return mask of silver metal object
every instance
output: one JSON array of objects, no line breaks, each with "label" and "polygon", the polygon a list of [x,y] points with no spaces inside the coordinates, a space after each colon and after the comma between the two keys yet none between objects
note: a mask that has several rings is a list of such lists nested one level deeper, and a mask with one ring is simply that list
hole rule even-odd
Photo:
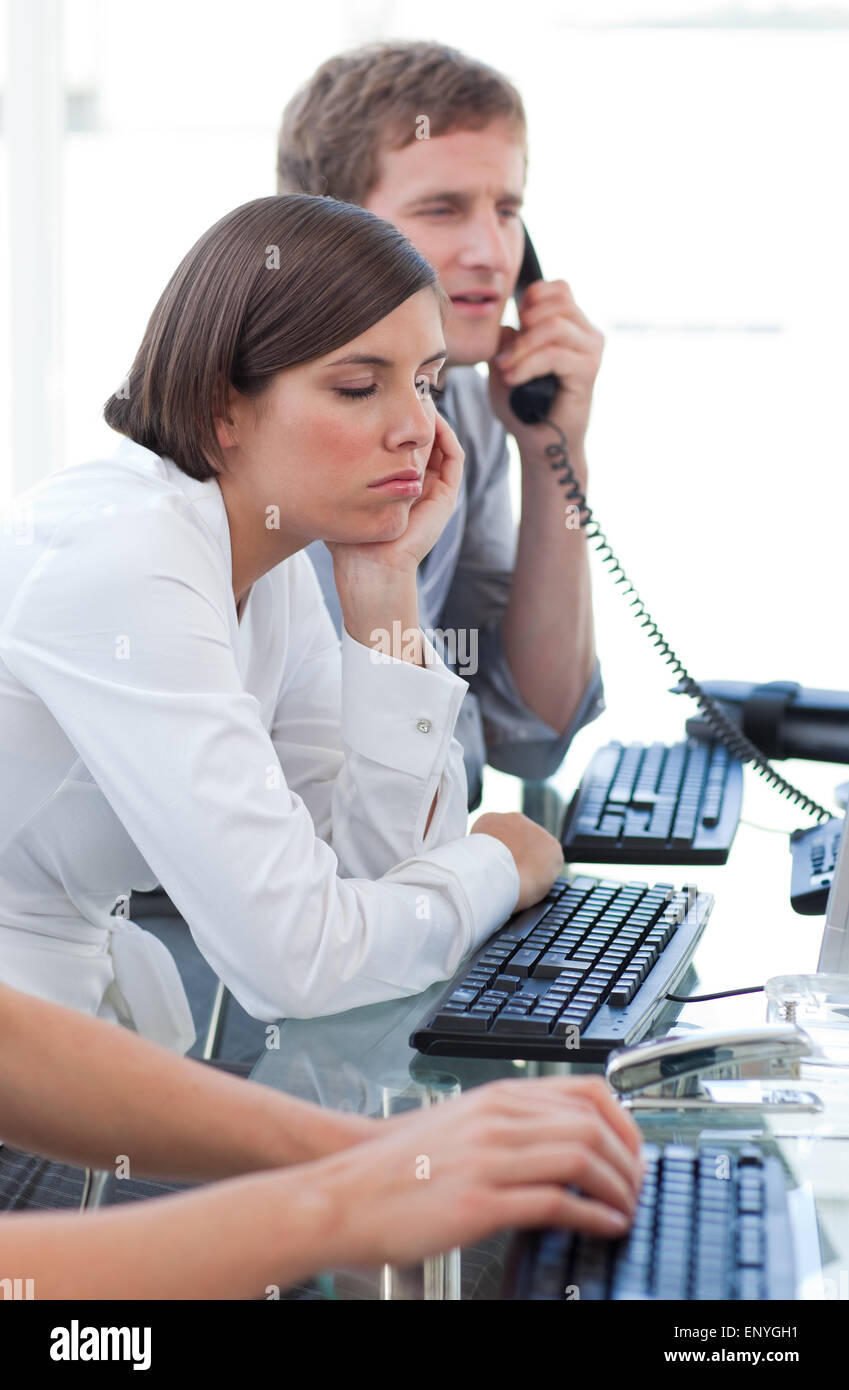
[{"label": "silver metal object", "polygon": [[821,1109],[818,1096],[781,1085],[765,1085],[757,1102],[746,1096],[746,1086],[742,1084],[736,1097],[734,1085],[715,1087],[723,1096],[719,1099],[704,1082],[747,1083],[753,1080],[773,1083],[799,1079],[801,1059],[812,1057],[817,1052],[809,1035],[790,1021],[718,1031],[704,1031],[650,1041],[611,1053],[606,1072],[609,1084],[629,1108],[656,1109],[747,1108],[757,1103],[761,1108],[798,1109]]},{"label": "silver metal object", "polygon": [[102,1205],[106,1184],[111,1174],[106,1170],[101,1170],[86,1168],[83,1191],[81,1197],[79,1211],[98,1209]]},{"label": "silver metal object", "polygon": [[230,997],[229,992],[223,982],[219,979],[217,984],[205,1040],[201,1055],[202,1059],[208,1061],[217,1059],[226,1020]]}]

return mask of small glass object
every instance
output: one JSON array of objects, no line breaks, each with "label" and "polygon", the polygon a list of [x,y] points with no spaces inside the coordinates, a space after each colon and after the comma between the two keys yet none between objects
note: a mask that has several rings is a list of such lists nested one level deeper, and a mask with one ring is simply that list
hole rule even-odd
[{"label": "small glass object", "polygon": [[[461,1250],[455,1249],[427,1258],[419,1265],[401,1269],[387,1264],[381,1269],[379,1299],[384,1300],[459,1300],[461,1296]],[[386,1118],[414,1109],[440,1104],[461,1094],[461,1085],[457,1077],[449,1073],[417,1069],[414,1075],[408,1073],[385,1077],[380,1085],[381,1115]],[[427,1181],[429,1176],[424,1168],[427,1155],[417,1156],[422,1171],[416,1173],[417,1180]]]},{"label": "small glass object", "polygon": [[804,1059],[804,1067],[815,1065],[849,1066],[849,975],[823,973],[776,976],[768,980],[765,987],[768,1021],[794,1023],[808,1033],[819,1051],[819,1055]]}]

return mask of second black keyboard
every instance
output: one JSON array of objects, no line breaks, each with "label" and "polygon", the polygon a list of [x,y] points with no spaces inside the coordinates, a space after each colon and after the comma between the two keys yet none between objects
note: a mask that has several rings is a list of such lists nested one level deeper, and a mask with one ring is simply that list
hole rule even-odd
[{"label": "second black keyboard", "polygon": [[634,1224],[628,1235],[616,1242],[557,1228],[523,1234],[516,1238],[505,1273],[504,1297],[531,1300],[782,1300],[795,1298],[795,1264],[783,1169],[779,1160],[755,1144],[744,1144],[735,1152],[712,1143],[697,1150],[681,1146],[645,1146],[646,1172]]},{"label": "second black keyboard", "polygon": [[673,885],[615,881],[585,876],[556,880],[545,899],[511,918],[455,977],[438,1003],[430,1008],[410,1040],[423,1053],[454,1056],[481,1056],[568,1061],[604,1059],[612,1049],[636,1043],[648,1030],[689,963],[710,912],[714,899],[691,884],[677,891]]},{"label": "second black keyboard", "polygon": [[565,815],[562,839],[565,860],[572,863],[679,864],[725,864],[740,817],[743,783],[743,764],[719,744],[692,739],[671,745],[613,742],[597,750]]}]

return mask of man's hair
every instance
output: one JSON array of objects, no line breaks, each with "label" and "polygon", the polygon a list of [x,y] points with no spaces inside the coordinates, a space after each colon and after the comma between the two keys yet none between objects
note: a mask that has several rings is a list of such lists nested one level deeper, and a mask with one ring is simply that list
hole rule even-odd
[{"label": "man's hair", "polygon": [[425,286],[433,289],[442,313],[447,302],[430,265],[395,226],[359,207],[328,198],[304,196],[263,197],[236,208],[204,233],[177,268],[154,309],[127,379],[104,407],[104,419],[114,429],[177,464],[188,476],[205,481],[226,465],[215,433],[214,416],[226,416],[231,387],[248,397],[260,397],[280,370],[323,356],[359,336]]},{"label": "man's hair", "polygon": [[327,60],[285,106],[279,133],[277,166],[278,192],[322,194],[362,205],[379,179],[379,158],[384,151],[399,149],[416,140],[422,117],[427,117],[430,137],[465,129],[480,130],[494,120],[503,119],[512,125],[519,141],[526,145],[526,118],[521,98],[515,87],[497,71],[445,45],[427,42],[387,42],[368,45]]}]

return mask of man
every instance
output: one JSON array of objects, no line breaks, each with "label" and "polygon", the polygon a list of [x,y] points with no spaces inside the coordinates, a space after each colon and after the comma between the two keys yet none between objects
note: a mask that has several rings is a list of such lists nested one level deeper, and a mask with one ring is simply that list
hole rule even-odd
[{"label": "man", "polygon": [[[542,780],[558,768],[576,731],[605,708],[595,648],[587,542],[583,531],[567,524],[566,501],[544,451],[555,436],[545,426],[522,426],[507,404],[513,386],[552,372],[560,387],[549,417],[564,433],[576,478],[586,491],[585,433],[604,340],[576,304],[565,281],[538,282],[528,287],[519,304],[519,332],[500,323],[515,286],[525,244],[520,215],[526,171],[526,122],[520,95],[502,75],[448,47],[424,41],[374,44],[333,58],[324,64],[284,110],[278,145],[278,193],[305,192],[356,202],[397,225],[433,265],[453,303],[446,334],[450,363],[442,408],[466,452],[465,473],[454,514],[419,571],[419,608],[423,628],[448,635],[447,655],[470,684],[455,731],[464,748],[471,810],[480,804],[484,763],[529,780]],[[506,431],[515,436],[521,460],[522,522],[516,539],[509,497]],[[329,552],[319,541],[308,548],[338,631],[342,620]],[[486,362],[489,368],[489,386],[474,366]]]}]

